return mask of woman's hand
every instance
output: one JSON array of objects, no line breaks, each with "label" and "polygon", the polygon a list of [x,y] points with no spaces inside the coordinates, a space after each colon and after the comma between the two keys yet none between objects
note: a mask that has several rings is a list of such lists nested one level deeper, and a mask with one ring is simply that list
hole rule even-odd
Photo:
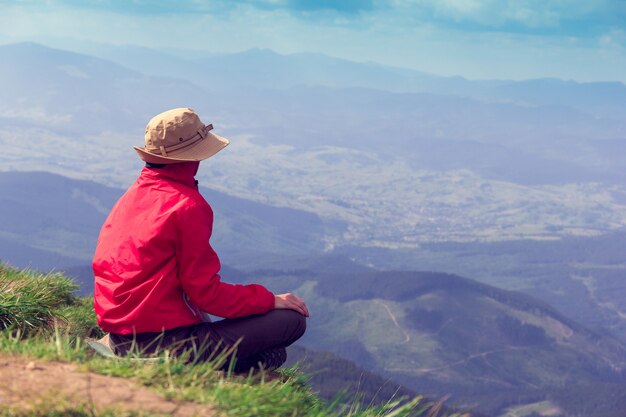
[{"label": "woman's hand", "polygon": [[291,293],[286,293],[284,294],[275,295],[275,309],[291,309],[298,312],[306,317],[309,317],[309,313],[306,305],[304,300]]}]

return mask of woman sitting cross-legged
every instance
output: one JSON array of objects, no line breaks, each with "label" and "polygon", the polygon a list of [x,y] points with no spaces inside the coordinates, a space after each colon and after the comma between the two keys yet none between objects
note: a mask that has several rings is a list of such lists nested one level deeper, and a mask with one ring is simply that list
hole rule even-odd
[{"label": "woman sitting cross-legged", "polygon": [[[192,109],[180,108],[161,113],[152,119],[146,129],[145,146],[134,148],[146,164],[138,178],[114,206],[101,229],[93,261],[95,280],[94,302],[99,326],[110,335],[111,345],[116,354],[124,355],[132,351],[150,355],[166,350],[175,355],[185,353],[191,361],[209,360],[232,351],[235,359],[235,371],[241,371],[260,366],[269,369],[279,367],[286,359],[285,348],[303,335],[309,313],[304,300],[292,294],[274,294],[261,285],[233,285],[221,281],[219,259],[209,242],[212,232],[213,212],[199,192],[195,178],[200,162],[224,148],[229,141],[211,132],[212,125],[204,125]],[[225,318],[216,322],[205,321],[206,313]]]}]

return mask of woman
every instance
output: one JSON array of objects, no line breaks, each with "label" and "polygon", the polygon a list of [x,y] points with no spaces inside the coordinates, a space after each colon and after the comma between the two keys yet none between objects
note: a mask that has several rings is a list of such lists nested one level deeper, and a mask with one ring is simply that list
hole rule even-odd
[{"label": "woman", "polygon": [[[266,368],[276,368],[286,361],[285,348],[303,335],[309,313],[304,301],[291,293],[275,295],[261,285],[233,285],[222,282],[219,274],[220,262],[209,242],[212,232],[213,214],[209,205],[200,194],[194,177],[201,161],[212,156],[228,145],[229,141],[211,132],[212,125],[204,125],[194,111],[188,108],[176,108],[155,116],[146,127],[145,147],[133,147],[146,165],[139,177],[115,205],[102,227],[93,261],[95,280],[94,302],[99,326],[110,335],[111,344],[116,354],[126,354],[133,351],[143,354],[153,354],[168,349],[175,355],[186,354],[189,360],[206,360],[234,351],[235,369],[241,372],[260,365]],[[205,312],[226,319],[211,323],[204,320]]]}]

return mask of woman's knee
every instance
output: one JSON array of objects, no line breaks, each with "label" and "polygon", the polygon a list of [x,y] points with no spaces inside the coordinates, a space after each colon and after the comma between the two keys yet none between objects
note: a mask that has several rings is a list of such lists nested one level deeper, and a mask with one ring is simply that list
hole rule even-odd
[{"label": "woman's knee", "polygon": [[293,310],[286,309],[282,310],[274,310],[280,317],[280,321],[285,322],[285,326],[288,330],[288,344],[290,344],[302,337],[306,330],[306,317],[299,313]]}]

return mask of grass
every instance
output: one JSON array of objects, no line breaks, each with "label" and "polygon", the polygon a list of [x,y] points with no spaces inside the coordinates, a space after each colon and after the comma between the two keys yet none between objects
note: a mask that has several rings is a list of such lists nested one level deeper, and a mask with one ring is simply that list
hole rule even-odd
[{"label": "grass", "polygon": [[72,280],[59,274],[42,274],[30,271],[22,271],[0,264],[0,330],[9,328],[25,332],[48,326],[55,318],[55,311],[62,306],[71,306],[77,299],[72,295],[77,286]]},{"label": "grass", "polygon": [[19,407],[7,407],[0,410],[0,417],[167,417],[167,414],[160,414],[122,410],[114,407],[98,411],[91,407],[83,405],[73,405],[68,402],[57,399],[53,401],[31,403],[27,409]]},{"label": "grass", "polygon": [[[131,378],[171,399],[191,401],[210,405],[227,416],[370,417],[435,416],[439,406],[435,404],[424,404],[419,397],[409,401],[398,398],[378,406],[362,405],[357,398],[345,398],[340,395],[330,403],[322,400],[307,386],[306,377],[295,369],[281,370],[278,376],[263,372],[241,375],[218,370],[227,358],[221,357],[208,362],[187,364],[184,358],[172,358],[164,354],[154,361],[134,361],[129,358],[108,359],[97,356],[85,343],[85,337],[97,337],[102,334],[96,323],[91,300],[73,297],[75,286],[71,280],[59,274],[42,274],[30,271],[22,271],[0,264],[0,352],[48,360],[58,360],[76,363],[84,370],[112,376]],[[89,410],[65,408],[59,411],[53,407],[34,411],[34,416],[68,415],[72,416],[97,415]],[[2,410],[0,417],[22,416],[19,410]],[[96,416],[109,415],[105,412]]]}]

